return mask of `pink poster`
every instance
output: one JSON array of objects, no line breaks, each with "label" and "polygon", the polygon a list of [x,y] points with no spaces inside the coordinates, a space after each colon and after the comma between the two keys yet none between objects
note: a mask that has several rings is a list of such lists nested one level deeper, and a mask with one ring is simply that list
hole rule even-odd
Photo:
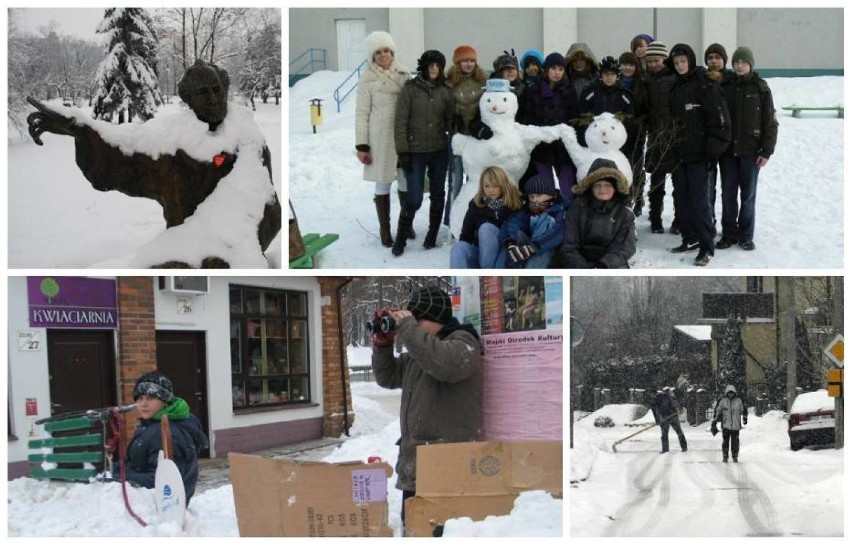
[{"label": "pink poster", "polygon": [[483,335],[485,346],[483,388],[483,415],[485,440],[562,440],[563,392],[562,388],[563,372],[562,346],[563,336],[562,331],[532,331]]}]

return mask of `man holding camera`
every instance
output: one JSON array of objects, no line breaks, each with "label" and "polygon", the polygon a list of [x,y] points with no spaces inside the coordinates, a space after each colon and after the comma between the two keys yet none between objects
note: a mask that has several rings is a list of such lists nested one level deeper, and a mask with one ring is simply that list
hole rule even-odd
[{"label": "man holding camera", "polygon": [[[476,330],[468,324],[461,325],[452,315],[452,304],[448,294],[437,287],[420,288],[412,293],[405,310],[389,308],[374,312],[371,330],[373,343],[372,366],[377,383],[383,388],[402,389],[400,416],[401,435],[396,471],[398,476],[396,487],[403,491],[403,523],[404,519],[404,501],[415,495],[416,451],[417,445],[475,441],[482,437],[482,346]],[[395,357],[393,345],[397,336],[407,351]]]}]

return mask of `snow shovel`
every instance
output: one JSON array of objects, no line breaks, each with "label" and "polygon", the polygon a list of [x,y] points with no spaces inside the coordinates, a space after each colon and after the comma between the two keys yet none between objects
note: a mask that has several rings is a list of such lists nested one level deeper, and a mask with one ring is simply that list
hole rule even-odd
[{"label": "snow shovel", "polygon": [[155,474],[156,508],[161,521],[173,521],[178,523],[182,529],[184,522],[186,500],[185,490],[181,475],[176,464],[171,460],[172,452],[171,435],[168,417],[164,414],[161,419],[161,428],[162,448],[159,452],[157,468]]},{"label": "snow shovel", "polygon": [[650,425],[643,428],[623,438],[618,440],[612,445],[612,449],[614,453],[618,453],[616,446],[621,443],[641,433],[651,429],[658,426],[659,422],[654,424]]}]

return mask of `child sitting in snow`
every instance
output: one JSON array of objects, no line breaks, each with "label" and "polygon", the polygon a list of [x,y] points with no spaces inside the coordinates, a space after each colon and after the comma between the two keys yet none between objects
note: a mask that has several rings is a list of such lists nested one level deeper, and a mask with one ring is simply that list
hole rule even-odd
[{"label": "child sitting in snow", "polygon": [[503,266],[497,262],[500,251],[500,228],[511,212],[521,209],[522,205],[520,193],[511,183],[505,170],[493,166],[485,169],[480,177],[479,188],[474,198],[469,201],[469,206],[464,218],[458,242],[452,248],[450,259],[450,268],[488,269]]},{"label": "child sitting in snow", "polygon": [[126,481],[145,488],[154,488],[159,452],[162,448],[162,442],[160,421],[163,415],[168,416],[172,442],[172,459],[177,466],[183,480],[187,505],[194,492],[198,478],[198,453],[207,447],[208,443],[197,418],[190,413],[187,402],[181,398],[174,396],[172,382],[164,375],[156,371],[143,374],[136,382],[133,392],[133,397],[141,417],[138,425],[128,445],[125,462],[126,466]]},{"label": "child sitting in snow", "polygon": [[550,267],[553,256],[564,235],[564,203],[552,177],[535,175],[528,180],[525,187],[526,208],[513,213],[502,226],[501,237],[504,248],[498,262],[505,263],[506,268],[520,268],[533,269]]},{"label": "child sitting in snow", "polygon": [[565,223],[564,242],[560,250],[562,266],[566,268],[584,269],[595,268],[629,268],[628,261],[636,252],[635,216],[628,206],[630,187],[628,180],[612,161],[600,158],[593,162],[587,176],[574,187],[573,191],[578,194],[567,213]]}]

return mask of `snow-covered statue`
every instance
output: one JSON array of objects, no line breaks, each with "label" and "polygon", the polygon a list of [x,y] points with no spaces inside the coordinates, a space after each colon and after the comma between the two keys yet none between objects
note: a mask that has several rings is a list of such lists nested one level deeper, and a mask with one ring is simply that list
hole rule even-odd
[{"label": "snow-covered statue", "polygon": [[200,60],[185,71],[178,87],[179,96],[190,108],[160,115],[142,124],[132,123],[117,125],[93,119],[82,110],[55,105],[46,105],[30,97],[28,101],[39,110],[28,116],[29,133],[36,144],[43,145],[40,137],[44,132],[75,137],[76,164],[94,188],[100,191],[116,190],[130,196],[151,198],[162,205],[167,229],[137,251],[128,263],[131,267],[210,268],[242,267],[265,268],[269,265],[263,253],[281,229],[281,208],[272,182],[271,155],[260,130],[248,109],[226,102],[230,80],[225,70]]},{"label": "snow-covered statue", "polygon": [[486,89],[479,101],[480,112],[482,120],[493,132],[493,136],[487,140],[478,140],[469,136],[457,134],[452,137],[452,147],[455,154],[461,156],[469,181],[463,185],[452,207],[450,222],[451,233],[458,238],[469,201],[475,196],[482,171],[491,166],[499,166],[507,172],[512,183],[516,185],[527,168],[532,150],[540,142],[550,143],[560,138],[565,125],[543,127],[522,125],[514,121],[518,107],[516,95],[512,92],[508,80],[498,79],[489,79],[486,83]]},{"label": "snow-covered statue", "polygon": [[564,128],[561,136],[563,143],[577,168],[577,181],[585,178],[594,159],[603,158],[613,161],[621,172],[625,175],[629,183],[632,179],[632,169],[629,160],[620,150],[625,144],[627,140],[627,132],[622,123],[611,113],[605,112],[593,118],[592,122],[585,131],[586,147],[581,146],[578,141],[574,129],[570,127]]}]

